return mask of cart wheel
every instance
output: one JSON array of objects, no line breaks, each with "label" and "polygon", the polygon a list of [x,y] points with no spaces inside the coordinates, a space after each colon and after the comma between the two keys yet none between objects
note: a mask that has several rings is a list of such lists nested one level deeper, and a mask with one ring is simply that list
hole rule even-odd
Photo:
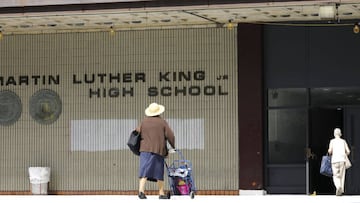
[{"label": "cart wheel", "polygon": [[171,193],[169,192],[167,192],[167,198],[170,199],[171,197]]},{"label": "cart wheel", "polygon": [[192,191],[191,190],[190,195],[191,199],[194,199],[195,195],[196,194]]}]

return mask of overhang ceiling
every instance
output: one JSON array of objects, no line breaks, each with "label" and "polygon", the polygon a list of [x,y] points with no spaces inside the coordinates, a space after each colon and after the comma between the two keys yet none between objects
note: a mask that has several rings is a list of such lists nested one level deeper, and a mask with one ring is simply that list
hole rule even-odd
[{"label": "overhang ceiling", "polygon": [[[170,6],[162,5],[157,7],[115,8],[85,9],[80,6],[78,10],[72,9],[58,11],[44,8],[40,11],[22,9],[22,13],[15,9],[7,11],[3,9],[0,13],[0,29],[3,34],[47,33],[76,32],[107,31],[112,27],[116,30],[151,29],[161,29],[187,27],[217,27],[226,26],[230,20],[235,25],[238,23],[256,23],[260,24],[273,23],[308,23],[326,25],[335,25],[354,24],[360,17],[360,1],[340,0],[336,1],[296,1],[282,2],[260,3],[240,3],[205,5],[190,5]],[[319,8],[324,5],[333,5],[337,7],[337,16],[335,20],[324,20],[319,18]]]}]

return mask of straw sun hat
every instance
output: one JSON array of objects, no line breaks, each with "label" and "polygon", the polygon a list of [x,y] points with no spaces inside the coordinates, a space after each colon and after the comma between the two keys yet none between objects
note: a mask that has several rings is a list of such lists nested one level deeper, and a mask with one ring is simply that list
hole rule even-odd
[{"label": "straw sun hat", "polygon": [[155,103],[151,103],[145,110],[145,115],[148,116],[157,116],[161,114],[165,111],[165,107],[162,105]]}]

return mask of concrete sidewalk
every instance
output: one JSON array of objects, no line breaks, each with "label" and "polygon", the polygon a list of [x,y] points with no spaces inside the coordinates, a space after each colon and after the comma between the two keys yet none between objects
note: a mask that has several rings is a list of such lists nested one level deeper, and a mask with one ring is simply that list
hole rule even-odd
[{"label": "concrete sidewalk", "polygon": [[360,196],[351,196],[319,195],[315,196],[301,195],[250,195],[228,196],[207,196],[199,195],[192,199],[188,196],[172,196],[170,200],[159,200],[157,196],[149,195],[147,199],[141,201],[137,196],[115,195],[26,195],[12,196],[5,195],[0,197],[0,202],[7,203],[17,202],[18,203],[77,203],[81,202],[88,203],[102,203],[139,202],[143,203],[162,202],[195,202],[202,203],[210,201],[228,203],[252,203],[256,202],[277,203],[318,203],[322,202],[327,203],[360,203]]}]

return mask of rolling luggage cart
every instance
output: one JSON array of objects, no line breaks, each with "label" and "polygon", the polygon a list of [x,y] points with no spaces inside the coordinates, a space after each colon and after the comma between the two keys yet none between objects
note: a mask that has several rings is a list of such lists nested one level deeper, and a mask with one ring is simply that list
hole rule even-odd
[{"label": "rolling luggage cart", "polygon": [[171,193],[170,195],[189,195],[192,199],[195,197],[196,187],[195,189],[195,184],[193,179],[192,164],[189,160],[184,159],[182,152],[176,149],[175,152],[179,155],[180,159],[176,160],[175,159],[169,167],[165,161],[165,164],[167,169],[168,175],[169,184]]}]

